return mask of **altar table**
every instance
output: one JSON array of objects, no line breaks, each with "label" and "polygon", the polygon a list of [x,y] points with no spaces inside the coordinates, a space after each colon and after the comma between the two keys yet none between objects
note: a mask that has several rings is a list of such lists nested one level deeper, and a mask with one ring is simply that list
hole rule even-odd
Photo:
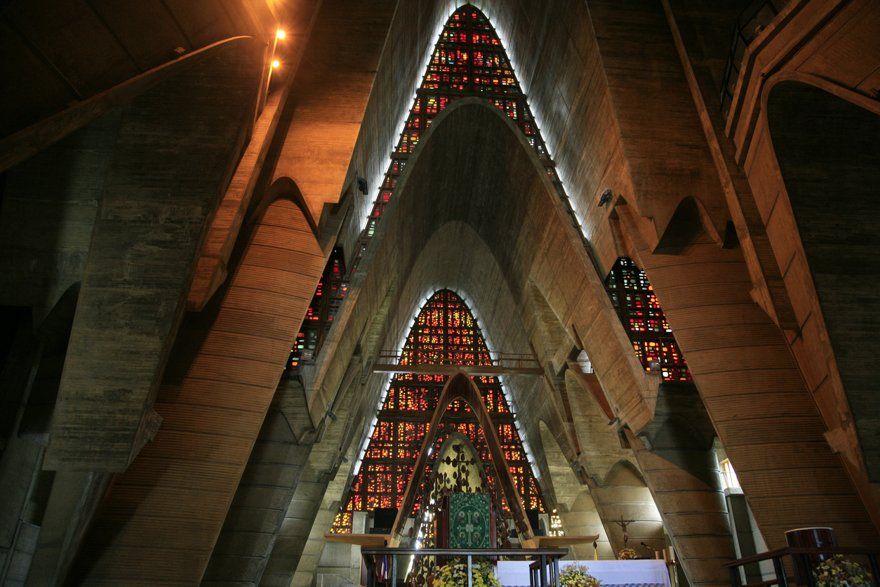
[{"label": "altar table", "polygon": [[[600,580],[603,587],[670,587],[670,580],[665,560],[606,560],[568,561],[560,561],[560,571],[573,564],[581,564],[587,567],[588,573]],[[529,569],[530,561],[500,561],[497,566],[496,576],[504,587],[529,587]]]}]

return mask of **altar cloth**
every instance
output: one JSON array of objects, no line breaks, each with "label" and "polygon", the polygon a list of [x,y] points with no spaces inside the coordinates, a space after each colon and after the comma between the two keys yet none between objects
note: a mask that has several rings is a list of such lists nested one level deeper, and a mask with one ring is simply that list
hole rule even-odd
[{"label": "altar cloth", "polygon": [[[587,572],[601,581],[602,587],[670,587],[670,580],[665,560],[603,560],[569,561],[560,561],[560,571],[571,564],[581,564],[587,567]],[[496,570],[496,576],[504,587],[529,587],[529,566],[532,561],[499,561]]]}]

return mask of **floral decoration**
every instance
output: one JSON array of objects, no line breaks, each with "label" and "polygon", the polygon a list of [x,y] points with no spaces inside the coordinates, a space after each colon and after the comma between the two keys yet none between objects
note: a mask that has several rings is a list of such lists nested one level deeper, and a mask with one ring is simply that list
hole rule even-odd
[{"label": "floral decoration", "polygon": [[817,564],[813,571],[817,587],[856,587],[873,585],[871,574],[859,564],[846,558],[842,555],[835,555]]},{"label": "floral decoration", "polygon": [[616,557],[620,560],[634,560],[638,558],[638,554],[634,549],[630,548],[624,548],[619,550]]},{"label": "floral decoration", "polygon": [[598,579],[590,575],[586,566],[579,564],[572,564],[564,568],[560,574],[560,582],[563,587],[600,587],[601,583]]},{"label": "floral decoration", "polygon": [[[461,559],[454,559],[453,561],[437,568],[433,576],[432,587],[459,587],[463,585],[467,585],[467,564]],[[494,576],[493,567],[489,562],[475,562],[472,563],[472,583],[473,587],[502,587],[500,581]]]}]

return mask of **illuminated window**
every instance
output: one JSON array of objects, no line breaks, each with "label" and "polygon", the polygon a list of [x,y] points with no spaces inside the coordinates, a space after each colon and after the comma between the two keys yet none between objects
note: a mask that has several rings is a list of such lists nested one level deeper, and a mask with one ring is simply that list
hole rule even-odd
[{"label": "illuminated window", "polygon": [[550,528],[548,532],[548,536],[564,536],[565,534],[561,518],[558,513],[557,509],[553,509],[550,515]]},{"label": "illuminated window", "polygon": [[[379,195],[374,204],[362,237],[361,251],[365,250],[366,242],[374,236],[375,228],[393,193],[394,186],[408,158],[435,117],[454,101],[466,97],[482,97],[506,114],[521,130],[535,150],[552,180],[558,180],[553,162],[549,158],[543,140],[537,131],[532,114],[499,38],[488,19],[475,6],[465,5],[458,9],[447,21],[437,43],[394,152]],[[357,255],[352,263],[352,271],[357,269],[362,253]]]},{"label": "illuminated window", "polygon": [[679,382],[690,382],[692,379],[684,358],[675,340],[658,301],[644,271],[637,267],[631,259],[622,256],[617,261],[606,279],[605,286],[611,300],[632,343],[635,353],[647,372],[659,373],[664,381]]},{"label": "illuminated window", "polygon": [[321,277],[291,351],[287,365],[288,373],[295,373],[303,362],[312,362],[317,354],[345,296],[348,286],[345,280],[345,265],[343,253],[341,247],[335,247],[332,252]]},{"label": "illuminated window", "polygon": [[737,490],[741,489],[737,476],[729,459],[724,458],[719,464],[721,471],[723,488],[726,490],[736,489]]},{"label": "illuminated window", "polygon": [[[336,517],[331,532],[350,533],[353,511],[370,511],[377,507],[400,507],[431,417],[435,409],[447,377],[443,375],[401,373],[393,377],[357,474],[344,501],[345,506]],[[491,364],[489,352],[478,324],[464,301],[453,291],[440,290],[427,301],[414,321],[401,354],[400,363],[404,365],[442,364],[447,365]],[[498,378],[490,376],[477,376],[473,379],[492,418],[515,485],[526,509],[544,510],[544,502],[515,425],[514,420]],[[441,445],[452,432],[460,432],[468,438],[480,456],[487,484],[496,495],[501,511],[509,511],[492,472],[490,454],[472,410],[464,403],[455,400],[445,414],[431,452],[433,460],[439,454]],[[433,468],[433,461],[429,459],[428,472]],[[424,496],[427,488],[423,486],[419,493]],[[424,505],[416,501],[415,510]],[[430,475],[424,475],[424,485]]]}]

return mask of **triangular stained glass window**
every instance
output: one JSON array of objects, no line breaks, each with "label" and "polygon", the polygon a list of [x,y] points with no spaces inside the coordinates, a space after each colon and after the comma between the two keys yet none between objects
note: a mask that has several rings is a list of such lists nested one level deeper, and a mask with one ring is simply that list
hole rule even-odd
[{"label": "triangular stained glass window", "polygon": [[[345,497],[345,505],[337,515],[331,531],[335,533],[351,532],[353,512],[400,507],[430,420],[447,379],[446,375],[419,373],[399,373],[392,378],[357,474]],[[401,365],[491,365],[490,353],[475,318],[460,296],[449,290],[439,290],[427,301],[416,318],[404,345],[400,359]],[[473,379],[492,419],[515,486],[525,509],[545,510],[543,498],[522,444],[515,420],[498,377],[476,375]],[[444,416],[432,448],[434,460],[448,436],[459,433],[467,437],[479,454],[490,492],[497,496],[501,493],[492,472],[489,450],[475,417],[468,405],[456,399]],[[435,463],[429,460],[424,478],[429,478]],[[500,496],[497,503],[502,511],[509,510]],[[422,507],[418,500],[414,509]],[[418,493],[427,494],[427,487]]]},{"label": "triangular stained glass window", "polygon": [[[349,276],[355,272],[380,219],[395,191],[398,180],[414,150],[434,119],[455,100],[467,97],[482,97],[505,113],[517,126],[532,146],[566,203],[565,195],[558,180],[554,163],[550,158],[529,106],[498,35],[486,16],[475,6],[467,4],[457,9],[447,21],[440,35],[397,144],[375,201],[349,266]],[[322,336],[317,336],[328,328],[347,289],[341,287],[332,312],[318,317],[316,322],[307,324],[298,335],[289,362],[290,372],[296,372],[301,362],[311,362],[320,350]]]},{"label": "triangular stained glass window", "polygon": [[533,147],[552,179],[556,180],[555,168],[537,128],[529,106],[498,35],[486,16],[475,6],[468,4],[459,8],[450,16],[441,33],[405,124],[362,236],[360,250],[353,264],[352,271],[357,268],[360,256],[374,234],[377,223],[394,192],[398,179],[405,167],[409,157],[436,116],[455,100],[466,97],[483,97],[506,114],[519,128]]},{"label": "triangular stained glass window", "polygon": [[647,372],[659,373],[664,382],[675,382],[688,383],[693,381],[683,355],[679,347],[645,271],[641,269],[628,257],[620,257],[610,271],[605,282],[606,289],[633,346],[635,353]]}]

